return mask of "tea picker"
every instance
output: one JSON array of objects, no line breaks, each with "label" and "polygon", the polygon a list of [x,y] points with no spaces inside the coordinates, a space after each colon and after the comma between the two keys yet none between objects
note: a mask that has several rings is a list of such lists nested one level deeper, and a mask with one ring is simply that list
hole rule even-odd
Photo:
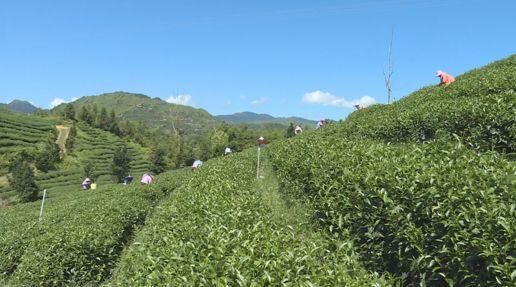
[{"label": "tea picker", "polygon": [[326,123],[326,122],[325,118],[321,118],[318,122],[316,128],[317,129],[318,129],[325,125]]},{"label": "tea picker", "polygon": [[436,73],[436,77],[439,77],[440,79],[440,81],[439,86],[446,85],[448,85],[455,81],[454,77],[440,70],[439,69]]},{"label": "tea picker", "polygon": [[142,184],[147,185],[152,183],[154,179],[153,175],[149,173],[145,173],[142,177],[141,182]]},{"label": "tea picker", "polygon": [[262,150],[265,146],[265,140],[263,136],[259,136],[261,137],[258,140],[258,151],[257,156],[258,154],[257,161],[257,179],[260,178],[264,178],[259,175],[260,160],[260,156],[261,148]]},{"label": "tea picker", "polygon": [[192,170],[194,170],[200,167],[201,165],[202,167],[203,162],[200,160],[195,160],[192,165]]},{"label": "tea picker", "polygon": [[294,134],[297,135],[302,133],[303,131],[299,124],[297,125],[296,126],[294,130]]}]

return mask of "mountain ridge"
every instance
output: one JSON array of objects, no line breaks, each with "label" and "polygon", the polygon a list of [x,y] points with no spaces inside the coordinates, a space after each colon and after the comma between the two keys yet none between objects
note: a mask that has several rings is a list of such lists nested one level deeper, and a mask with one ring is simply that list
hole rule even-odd
[{"label": "mountain ridge", "polygon": [[0,107],[2,107],[13,112],[30,114],[40,110],[40,109],[36,107],[29,102],[28,101],[15,99],[16,100],[12,100],[9,104],[0,103]]},{"label": "mountain ridge", "polygon": [[290,123],[299,124],[307,126],[314,126],[318,122],[311,120],[295,116],[287,117],[275,117],[268,114],[260,113],[256,113],[247,111],[230,114],[213,116],[215,118],[224,121],[231,124],[252,124],[273,123],[277,123],[285,125],[289,125]]}]

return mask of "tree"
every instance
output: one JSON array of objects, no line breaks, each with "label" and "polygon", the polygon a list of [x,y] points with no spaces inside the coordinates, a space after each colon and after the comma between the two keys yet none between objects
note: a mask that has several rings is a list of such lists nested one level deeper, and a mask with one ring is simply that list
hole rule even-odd
[{"label": "tree", "polygon": [[126,121],[121,121],[119,125],[120,130],[120,134],[123,136],[126,136],[130,138],[133,138],[135,132],[134,129],[134,125],[132,122],[125,120]]},{"label": "tree", "polygon": [[[93,104],[90,110],[91,110],[91,113],[94,120],[97,119],[98,113],[98,107],[95,102],[94,104],[93,102]],[[91,124],[95,124],[94,122]]]},{"label": "tree", "polygon": [[115,121],[110,123],[108,131],[115,135],[120,136],[121,136],[121,131],[117,122]]},{"label": "tree", "polygon": [[35,165],[37,169],[43,172],[47,173],[49,170],[54,169],[54,165],[52,163],[50,159],[49,154],[44,151],[35,156]]},{"label": "tree", "polygon": [[225,147],[227,147],[229,141],[228,136],[222,129],[218,128],[216,128],[212,133],[209,140],[209,148],[211,148],[211,154],[209,155],[214,156],[223,155]]},{"label": "tree", "polygon": [[27,160],[22,156],[17,156],[11,164],[9,168],[10,176],[8,176],[8,180],[10,185],[18,194],[21,202],[27,202],[36,200],[37,198],[39,188],[38,187],[34,180],[34,175],[32,169],[29,164]]},{"label": "tree", "polygon": [[67,153],[71,153],[74,146],[75,140],[77,133],[77,129],[74,123],[70,128],[67,140],[66,141],[65,145],[67,152]]},{"label": "tree", "polygon": [[54,133],[53,135],[48,137],[46,142],[43,145],[38,153],[35,158],[35,164],[37,168],[45,173],[52,169],[55,169],[55,164],[61,160],[60,153],[60,149],[57,143],[55,138],[58,136]]},{"label": "tree", "polygon": [[179,138],[174,135],[172,135],[163,140],[168,144],[164,145],[166,157],[166,166],[171,167],[169,168],[174,168],[178,166],[178,157],[180,150],[180,145]]},{"label": "tree", "polygon": [[156,148],[153,152],[151,156],[151,163],[152,165],[150,170],[156,174],[163,173],[166,169],[166,165],[165,158],[166,154],[164,149],[160,148]]},{"label": "tree", "polygon": [[88,124],[88,125],[92,125],[94,121],[94,117],[89,107],[85,105],[83,105],[80,110],[78,116],[79,120],[80,120]]},{"label": "tree", "polygon": [[116,115],[114,110],[112,108],[109,115],[109,126],[108,131],[118,136],[121,136],[122,134],[121,130],[117,121],[116,120]]},{"label": "tree", "polygon": [[181,139],[180,141],[179,150],[179,154],[178,152],[176,167],[180,167],[189,166],[196,159],[193,154],[193,149],[191,145],[187,142]]},{"label": "tree", "polygon": [[96,168],[92,161],[85,161],[82,167],[83,169],[83,178],[89,177],[90,179],[92,178],[96,178],[97,174],[96,173]]},{"label": "tree", "polygon": [[387,92],[387,103],[390,104],[391,102],[391,78],[393,71],[393,67],[391,55],[392,55],[392,46],[394,31],[392,28],[391,33],[391,39],[388,52],[388,59],[387,72],[385,71],[383,72],[384,76],[385,84]]},{"label": "tree", "polygon": [[295,128],[293,123],[290,123],[290,124],[286,132],[286,138],[289,138],[294,136],[295,134]]},{"label": "tree", "polygon": [[65,105],[63,112],[63,117],[64,119],[75,120],[75,109],[73,104],[69,103]]},{"label": "tree", "polygon": [[114,109],[111,109],[109,116],[109,121],[111,122],[115,122],[116,120],[116,115]]},{"label": "tree", "polygon": [[110,126],[109,118],[107,110],[106,110],[103,106],[97,116],[97,126],[101,129],[108,131]]},{"label": "tree", "polygon": [[123,178],[128,175],[131,168],[131,157],[130,152],[126,146],[124,146],[121,148],[116,150],[114,154],[112,163],[111,167],[113,178],[116,182],[122,182]]}]

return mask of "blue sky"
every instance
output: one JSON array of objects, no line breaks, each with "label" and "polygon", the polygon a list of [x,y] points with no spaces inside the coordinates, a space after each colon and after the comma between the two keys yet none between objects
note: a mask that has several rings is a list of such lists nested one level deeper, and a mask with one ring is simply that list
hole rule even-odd
[{"label": "blue sky", "polygon": [[278,116],[294,115],[314,119],[322,117],[340,119],[353,110],[351,106],[358,102],[387,102],[382,71],[387,63],[387,52],[392,28],[394,32],[392,56],[394,65],[392,78],[393,98],[398,99],[421,87],[439,82],[434,75],[438,68],[456,75],[516,53],[516,1],[462,0],[419,0],[307,1],[303,0],[219,1],[130,1],[92,1],[21,1],[2,1],[0,8],[0,101],[5,103],[15,99],[29,100],[38,107],[48,108],[52,102],[67,101],[83,96],[115,91],[128,91],[203,108],[213,114],[227,114],[243,111],[250,111]]}]

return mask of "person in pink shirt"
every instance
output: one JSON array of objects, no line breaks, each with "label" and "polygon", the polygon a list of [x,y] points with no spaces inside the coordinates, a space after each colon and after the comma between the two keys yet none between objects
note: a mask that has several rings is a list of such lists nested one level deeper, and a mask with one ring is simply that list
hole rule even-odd
[{"label": "person in pink shirt", "polygon": [[146,173],[142,176],[141,183],[144,184],[151,184],[153,180],[153,176],[150,174]]},{"label": "person in pink shirt", "polygon": [[436,72],[436,76],[440,78],[440,82],[439,86],[446,85],[447,85],[455,81],[454,77],[440,70]]}]

